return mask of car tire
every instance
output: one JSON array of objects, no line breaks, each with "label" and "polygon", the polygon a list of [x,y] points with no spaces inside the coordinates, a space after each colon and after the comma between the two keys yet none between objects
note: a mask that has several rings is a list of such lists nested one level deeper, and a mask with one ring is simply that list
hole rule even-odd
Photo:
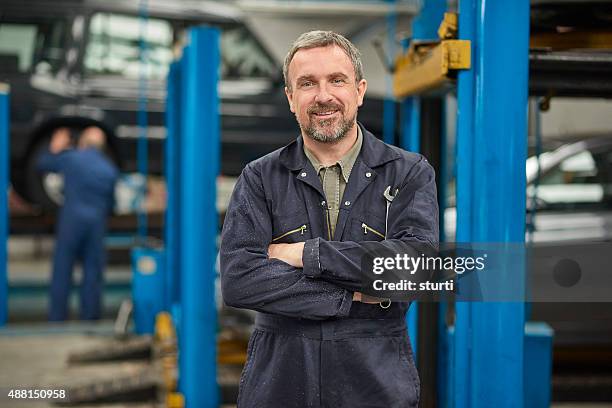
[{"label": "car tire", "polygon": [[29,202],[38,206],[45,212],[55,212],[59,207],[59,203],[55,202],[46,190],[43,183],[45,173],[38,171],[37,164],[39,158],[48,148],[50,139],[50,135],[46,135],[36,141],[29,150],[26,156],[24,169],[25,173],[25,186],[26,198]]}]

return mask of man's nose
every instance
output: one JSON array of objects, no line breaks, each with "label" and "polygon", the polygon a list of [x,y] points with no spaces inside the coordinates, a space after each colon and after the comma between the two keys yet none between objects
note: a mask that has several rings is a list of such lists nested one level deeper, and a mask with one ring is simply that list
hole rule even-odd
[{"label": "man's nose", "polygon": [[331,101],[333,98],[332,94],[329,91],[328,84],[324,83],[322,83],[318,88],[318,92],[315,98],[317,102],[321,103],[325,103]]}]

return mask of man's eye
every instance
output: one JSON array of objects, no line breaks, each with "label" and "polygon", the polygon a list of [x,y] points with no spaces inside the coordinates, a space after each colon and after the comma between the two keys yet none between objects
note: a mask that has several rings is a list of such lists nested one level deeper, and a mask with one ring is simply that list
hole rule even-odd
[{"label": "man's eye", "polygon": [[309,87],[314,85],[315,84],[311,81],[305,81],[300,84],[301,87]]},{"label": "man's eye", "polygon": [[344,79],[338,78],[334,79],[332,81],[333,84],[341,84],[345,83]]}]

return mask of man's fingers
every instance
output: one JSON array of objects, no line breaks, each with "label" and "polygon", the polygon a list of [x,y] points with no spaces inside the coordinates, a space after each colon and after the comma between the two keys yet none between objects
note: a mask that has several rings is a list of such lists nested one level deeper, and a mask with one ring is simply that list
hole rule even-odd
[{"label": "man's fingers", "polygon": [[385,299],[372,296],[364,294],[359,292],[355,292],[353,298],[353,300],[368,304],[378,304],[382,302],[385,302],[389,299]]}]

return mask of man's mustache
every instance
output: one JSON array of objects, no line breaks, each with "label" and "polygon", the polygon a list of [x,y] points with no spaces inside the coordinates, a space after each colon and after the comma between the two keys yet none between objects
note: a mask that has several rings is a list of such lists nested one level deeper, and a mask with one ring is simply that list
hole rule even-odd
[{"label": "man's mustache", "polygon": [[307,113],[310,114],[316,114],[324,112],[327,112],[331,110],[335,110],[342,111],[342,106],[335,104],[315,104],[308,108]]}]

